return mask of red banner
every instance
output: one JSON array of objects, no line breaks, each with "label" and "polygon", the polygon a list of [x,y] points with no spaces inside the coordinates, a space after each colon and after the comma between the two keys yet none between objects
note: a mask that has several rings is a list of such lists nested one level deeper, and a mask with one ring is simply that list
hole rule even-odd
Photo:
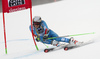
[{"label": "red banner", "polygon": [[4,14],[6,11],[8,13],[18,11],[23,10],[29,8],[31,8],[32,7],[31,2],[31,0],[2,0],[2,6]]}]

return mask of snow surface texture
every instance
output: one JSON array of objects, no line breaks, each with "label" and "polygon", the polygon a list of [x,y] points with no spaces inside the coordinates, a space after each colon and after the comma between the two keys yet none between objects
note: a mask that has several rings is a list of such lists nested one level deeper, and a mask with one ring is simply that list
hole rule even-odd
[{"label": "snow surface texture", "polygon": [[[8,53],[6,56],[5,52],[4,41],[3,32],[3,28],[2,13],[0,13],[0,47],[0,59],[41,59],[63,59],[61,58],[68,59],[100,59],[100,38],[100,19],[100,0],[65,0],[57,2],[42,5],[34,6],[33,7],[33,13],[32,11],[33,17],[39,15],[37,16],[41,16],[43,20],[45,20],[49,28],[51,29],[61,36],[73,34],[87,33],[91,32],[95,32],[95,34],[93,35],[88,35],[73,37],[77,40],[82,41],[87,41],[93,39],[96,41],[92,44],[91,44],[81,47],[67,51],[65,51],[62,49],[48,53],[44,53],[43,50],[45,48],[47,48],[41,43],[37,43],[38,47],[39,47],[39,51],[36,50],[31,34],[29,30],[30,20],[30,14],[29,9],[12,13],[6,14],[5,13],[6,25],[7,43]],[[47,45],[50,46],[52,45]]]}]

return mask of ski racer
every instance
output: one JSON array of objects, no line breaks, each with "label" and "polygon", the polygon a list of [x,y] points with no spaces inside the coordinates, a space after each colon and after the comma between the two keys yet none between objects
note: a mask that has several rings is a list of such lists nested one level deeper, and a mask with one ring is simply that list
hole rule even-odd
[{"label": "ski racer", "polygon": [[[41,42],[46,44],[50,44],[54,46],[59,46],[59,42],[65,42],[73,45],[77,45],[78,41],[74,40],[72,39],[74,38],[68,38],[62,37],[53,39],[49,39],[47,38],[55,37],[59,37],[55,32],[48,28],[48,27],[44,20],[42,20],[40,16],[35,16],[32,21],[33,21],[33,26],[32,24],[33,28],[33,31],[36,36],[35,40],[38,42]],[[31,24],[29,28],[30,30],[31,32]]]}]

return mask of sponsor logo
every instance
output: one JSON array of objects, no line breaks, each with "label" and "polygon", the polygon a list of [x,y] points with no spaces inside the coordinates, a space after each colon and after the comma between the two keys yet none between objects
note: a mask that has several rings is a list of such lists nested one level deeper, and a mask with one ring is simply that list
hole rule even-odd
[{"label": "sponsor logo", "polygon": [[62,38],[61,41],[65,41],[65,38]]},{"label": "sponsor logo", "polygon": [[9,12],[13,12],[22,10],[27,9],[25,7],[21,7],[20,9],[19,7],[14,9],[11,8],[9,11]]},{"label": "sponsor logo", "polygon": [[21,5],[25,4],[25,0],[8,0],[9,7],[18,6],[16,5]]}]

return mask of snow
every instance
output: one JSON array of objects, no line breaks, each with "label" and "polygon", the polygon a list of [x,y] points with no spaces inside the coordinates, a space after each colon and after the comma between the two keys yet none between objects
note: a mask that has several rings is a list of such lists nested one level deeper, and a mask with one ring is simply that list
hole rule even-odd
[{"label": "snow", "polygon": [[[34,43],[32,39],[31,32],[29,31],[30,19],[30,14],[29,9],[15,12],[7,14],[6,12],[5,15],[6,28],[7,40],[7,47],[8,53],[6,56],[5,52],[4,41],[3,30],[3,26],[2,13],[0,13],[0,47],[0,58],[3,59],[37,59],[63,59],[61,58],[70,59],[100,59],[100,45],[99,47],[100,43],[100,24],[100,0],[62,0],[62,1],[46,4],[41,5],[33,6],[32,11],[33,17],[36,16],[41,16],[43,20],[45,20],[49,28],[56,32],[59,36],[62,36],[74,34],[88,33],[95,32],[95,34],[80,36],[73,37],[77,40],[82,41],[86,41],[94,39],[96,41],[92,44],[91,44],[81,47],[67,51],[65,51],[62,49],[48,53],[45,53],[44,54],[43,49],[46,48],[42,43],[38,42],[37,41],[38,48],[39,46],[39,51],[36,50]],[[47,45],[50,46],[51,48],[51,45]]]}]

